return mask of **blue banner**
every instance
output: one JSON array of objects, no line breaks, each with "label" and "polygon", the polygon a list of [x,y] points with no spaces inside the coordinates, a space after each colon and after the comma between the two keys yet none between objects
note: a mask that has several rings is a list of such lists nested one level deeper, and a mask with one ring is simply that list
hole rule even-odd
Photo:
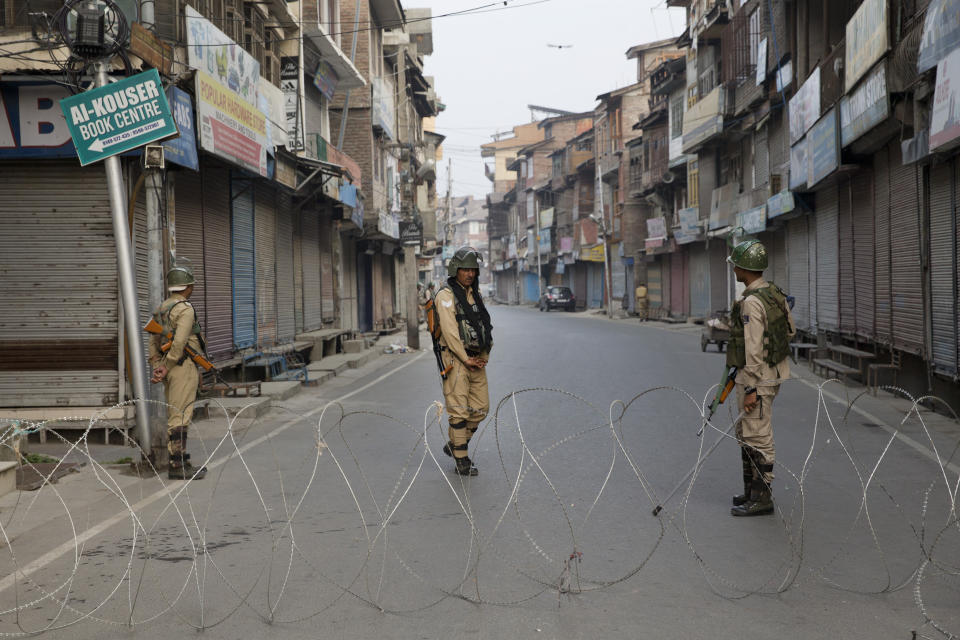
[{"label": "blue banner", "polygon": [[39,79],[37,81],[5,82],[0,86],[0,159],[51,158],[76,158],[76,153],[64,115],[59,106],[59,101],[71,95],[64,86]]},{"label": "blue banner", "polygon": [[191,169],[195,171],[199,170],[193,107],[190,95],[176,87],[172,86],[167,89],[167,94],[173,116],[179,131],[179,137],[168,140],[163,143],[166,160]]}]

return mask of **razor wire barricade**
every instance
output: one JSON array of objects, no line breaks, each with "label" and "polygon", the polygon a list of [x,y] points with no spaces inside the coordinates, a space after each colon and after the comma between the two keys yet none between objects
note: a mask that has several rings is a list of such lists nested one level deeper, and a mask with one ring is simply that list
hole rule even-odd
[{"label": "razor wire barricade", "polygon": [[[307,411],[283,405],[270,418],[281,425],[266,433],[244,411],[215,420],[222,434],[200,440],[209,475],[203,482],[166,482],[156,471],[137,477],[116,475],[90,455],[86,437],[107,412],[87,420],[87,430],[67,449],[85,458],[104,501],[84,514],[71,511],[77,485],[46,483],[39,491],[14,494],[0,511],[1,558],[6,569],[0,582],[0,635],[15,636],[53,631],[84,623],[131,629],[162,619],[201,630],[250,613],[267,623],[297,624],[316,619],[350,599],[391,615],[422,612],[449,600],[489,606],[512,606],[546,596],[563,601],[633,580],[642,587],[644,570],[669,538],[682,542],[715,596],[730,599],[783,593],[815,582],[840,590],[870,596],[912,589],[922,637],[955,637],[960,631],[943,603],[945,591],[955,601],[959,542],[957,442],[945,451],[927,425],[920,403],[938,403],[957,418],[942,400],[887,389],[910,402],[899,425],[883,438],[879,450],[860,452],[847,426],[861,396],[849,400],[841,416],[832,415],[825,395],[829,382],[818,386],[816,408],[811,407],[809,444],[796,465],[777,462],[776,539],[759,553],[758,570],[745,571],[716,551],[698,492],[715,482],[717,452],[738,448],[729,411],[723,423],[708,419],[710,392],[701,401],[678,387],[655,387],[602,409],[567,390],[543,388],[519,389],[504,396],[474,438],[488,453],[480,479],[452,475],[441,450],[447,431],[441,404],[431,404],[418,427],[382,411],[333,402]],[[691,465],[662,475],[652,435],[644,433],[643,403],[665,398],[681,404],[690,416]],[[924,489],[910,497],[884,478],[907,424],[933,454],[925,468],[908,470]],[[843,535],[825,542],[813,503],[828,481],[821,469],[842,460],[846,467],[845,485],[828,487],[827,495],[850,503]],[[31,516],[42,508],[63,510],[44,526],[66,549],[61,557],[35,555]],[[523,411],[526,400],[545,398],[561,405],[569,420],[545,435]],[[394,463],[384,466],[368,443],[377,423],[395,439]],[[46,423],[20,422],[0,444],[12,448],[22,435],[48,428]],[[292,429],[296,444],[294,457],[279,435]],[[584,451],[593,456],[588,467],[576,466]],[[610,507],[613,496],[635,508]],[[917,621],[904,620],[904,636]]]}]

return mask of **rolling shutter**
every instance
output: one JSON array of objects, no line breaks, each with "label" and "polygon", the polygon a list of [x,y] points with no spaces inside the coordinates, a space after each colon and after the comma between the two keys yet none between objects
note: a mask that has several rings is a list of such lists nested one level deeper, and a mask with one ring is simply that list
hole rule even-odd
[{"label": "rolling shutter", "polygon": [[253,180],[243,177],[232,171],[231,180],[232,217],[231,222],[233,301],[233,345],[237,350],[257,345],[255,252],[254,189]]},{"label": "rolling shutter", "polygon": [[854,230],[852,225],[851,194],[851,181],[845,181],[840,185],[838,193],[838,216],[837,221],[838,231],[839,261],[839,284],[838,293],[840,330],[846,334],[854,334],[856,327],[855,288],[854,265]]},{"label": "rolling shutter", "polygon": [[875,264],[875,220],[873,174],[864,172],[854,176],[850,183],[849,195],[851,215],[850,229],[841,229],[841,235],[850,235],[853,239],[851,253],[853,276],[852,300],[855,311],[855,322],[854,331],[857,336],[871,340],[876,337],[876,302],[875,289],[876,285]]},{"label": "rolling shutter", "polygon": [[205,310],[206,324],[204,328],[208,354],[215,362],[231,358],[233,351],[233,305],[231,266],[231,218],[229,173],[226,168],[210,167],[202,165],[203,257],[205,284]]},{"label": "rolling shutter", "polygon": [[818,328],[829,331],[836,331],[839,327],[839,306],[838,295],[839,273],[838,218],[838,187],[833,185],[818,193],[816,203],[816,254],[817,275],[816,280],[816,317]]},{"label": "rolling shutter", "polygon": [[924,320],[919,219],[920,205],[918,184],[920,168],[916,165],[902,165],[900,158],[900,144],[891,145],[890,164],[891,198],[890,204],[891,236],[893,343],[895,347],[916,354],[922,353],[924,341]]},{"label": "rolling shutter", "polygon": [[809,332],[811,328],[810,317],[810,288],[807,229],[806,217],[801,217],[788,222],[787,231],[787,244],[789,291],[795,298],[795,305],[793,311],[793,316],[798,328]]},{"label": "rolling shutter", "polygon": [[201,181],[200,174],[190,171],[181,171],[176,174],[175,183],[175,217],[176,257],[178,262],[185,259],[192,265],[195,279],[194,291],[190,299],[204,332],[204,337],[207,338],[208,315],[207,290],[205,279],[205,266],[203,246],[204,234]]},{"label": "rolling shutter", "polygon": [[327,322],[333,323],[336,319],[335,310],[335,296],[332,243],[332,232],[331,221],[326,216],[320,220],[320,234],[319,238],[320,252],[321,298],[322,319]]},{"label": "rolling shutter", "polygon": [[255,250],[256,272],[256,292],[257,334],[258,344],[262,346],[270,346],[277,343],[276,257],[277,223],[274,189],[258,181],[255,188],[255,227],[256,245]]},{"label": "rolling shutter", "polygon": [[277,340],[282,343],[292,341],[296,333],[296,325],[295,318],[296,312],[294,278],[294,216],[290,196],[284,192],[279,192],[277,203],[276,277],[277,299]]},{"label": "rolling shutter", "polygon": [[303,211],[302,220],[302,239],[301,243],[304,331],[310,331],[320,328],[322,324],[320,268],[319,223],[318,215],[315,210]]},{"label": "rolling shutter", "polygon": [[890,163],[888,149],[884,148],[877,152],[874,157],[875,242],[875,295],[876,305],[875,320],[877,341],[886,345],[892,344],[891,270],[891,254],[890,250],[891,236],[890,211]]},{"label": "rolling shutter", "polygon": [[[660,260],[656,260],[647,264],[648,304],[650,308],[658,308],[662,307],[662,266]],[[581,295],[575,294],[579,299]]]},{"label": "rolling shutter", "polygon": [[958,348],[957,321],[958,303],[957,218],[956,190],[953,183],[955,171],[954,163],[943,163],[931,167],[930,186],[930,254],[932,353],[934,367],[937,372],[952,376],[958,373]]},{"label": "rolling shutter", "polygon": [[710,316],[710,310],[711,276],[709,266],[709,257],[704,245],[698,243],[697,245],[690,245],[689,273],[690,310],[691,316],[705,318]]},{"label": "rolling shutter", "polygon": [[110,406],[118,402],[118,292],[117,261],[104,167],[80,168],[75,161],[64,163],[33,163],[24,161],[0,166],[0,294],[5,304],[0,319],[0,407]]}]

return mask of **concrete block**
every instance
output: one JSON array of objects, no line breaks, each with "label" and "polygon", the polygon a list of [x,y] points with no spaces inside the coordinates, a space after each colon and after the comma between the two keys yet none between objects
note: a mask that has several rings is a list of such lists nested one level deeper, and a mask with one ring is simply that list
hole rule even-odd
[{"label": "concrete block", "polygon": [[308,367],[308,372],[309,380],[312,385],[321,385],[327,381],[335,377],[335,373],[331,371],[322,370],[310,371]]},{"label": "concrete block", "polygon": [[307,366],[308,374],[312,375],[315,371],[327,371],[331,372],[335,375],[340,373],[349,367],[346,354],[339,354],[326,357],[319,361],[312,362]]},{"label": "concrete block", "polygon": [[285,400],[295,395],[300,391],[301,385],[298,381],[274,381],[272,382],[263,382],[261,385],[261,394],[272,399],[279,400]]},{"label": "concrete block", "polygon": [[262,397],[238,398],[231,397],[219,398],[211,398],[203,401],[206,405],[206,417],[213,419],[223,418],[224,409],[231,418],[241,413],[241,418],[252,418],[262,416],[270,410],[272,404],[270,397],[260,396]]},{"label": "concrete block", "polygon": [[6,495],[16,489],[16,479],[18,463],[10,461],[0,462],[0,496]]},{"label": "concrete block", "polygon": [[365,341],[361,339],[355,340],[346,340],[342,341],[343,352],[349,354],[360,353],[366,348]]}]

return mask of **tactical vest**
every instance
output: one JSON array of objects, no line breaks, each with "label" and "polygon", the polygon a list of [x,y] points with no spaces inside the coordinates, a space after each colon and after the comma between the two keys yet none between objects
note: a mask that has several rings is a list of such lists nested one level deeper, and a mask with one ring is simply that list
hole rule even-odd
[{"label": "tactical vest", "polygon": [[[745,296],[756,296],[763,303],[766,314],[766,326],[763,333],[764,361],[769,366],[775,366],[791,354],[789,343],[791,327],[789,326],[786,303],[786,296],[780,288],[771,282],[765,287],[746,291]],[[731,310],[730,337],[727,344],[727,366],[742,368],[746,365],[744,326],[742,315],[742,301],[737,301]]]},{"label": "tactical vest", "polygon": [[[470,323],[457,297],[453,292],[449,285],[445,285],[438,291],[449,290],[453,298],[455,306],[455,315],[458,327],[460,338],[466,351],[481,351],[483,345],[486,341],[486,336],[479,334]],[[472,309],[474,313],[479,313],[479,307],[474,303]],[[478,328],[482,332],[486,329],[482,326]]]},{"label": "tactical vest", "polygon": [[[173,308],[179,304],[188,304],[187,300],[176,300],[171,298],[163,302],[155,316],[156,321],[161,324],[165,335],[175,332],[176,328],[171,322],[170,318]],[[203,344],[201,334],[202,330],[195,313],[193,326],[191,330],[191,334],[196,335],[201,339],[201,344]]]}]

